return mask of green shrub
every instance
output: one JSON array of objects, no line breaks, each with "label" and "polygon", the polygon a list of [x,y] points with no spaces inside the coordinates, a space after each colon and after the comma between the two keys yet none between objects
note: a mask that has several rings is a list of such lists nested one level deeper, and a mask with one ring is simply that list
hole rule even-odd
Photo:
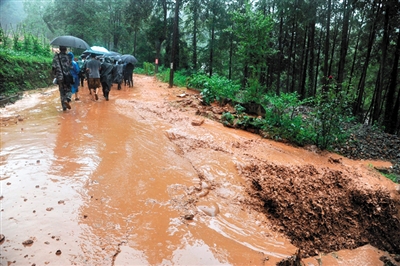
[{"label": "green shrub", "polygon": [[142,74],[150,75],[154,75],[155,67],[153,63],[145,62],[143,64],[143,72]]},{"label": "green shrub", "polygon": [[210,77],[204,74],[196,74],[191,76],[188,80],[188,86],[192,88],[197,89],[201,91],[202,98],[204,102],[208,105],[217,100],[221,105],[226,99],[235,99],[238,92],[239,92],[240,86],[232,81],[224,77],[217,75],[216,74]]},{"label": "green shrub", "polygon": [[350,99],[346,96],[345,92],[337,92],[335,87],[330,87],[327,92],[318,94],[313,100],[313,108],[311,113],[308,117],[307,121],[310,134],[313,143],[322,149],[329,149],[334,143],[339,144],[348,139],[350,130],[347,126],[355,119],[351,114],[351,108]]},{"label": "green shrub", "polygon": [[261,85],[257,79],[250,79],[249,78],[247,87],[244,89],[239,91],[236,96],[236,101],[240,103],[245,103],[252,102],[258,104],[262,104],[265,93],[264,94],[264,89]]},{"label": "green shrub", "polygon": [[22,91],[45,87],[52,84],[51,66],[52,58],[48,52],[48,56],[34,55],[20,51],[15,51],[13,50],[0,48],[0,81],[2,85],[0,88],[0,95],[10,95]]}]

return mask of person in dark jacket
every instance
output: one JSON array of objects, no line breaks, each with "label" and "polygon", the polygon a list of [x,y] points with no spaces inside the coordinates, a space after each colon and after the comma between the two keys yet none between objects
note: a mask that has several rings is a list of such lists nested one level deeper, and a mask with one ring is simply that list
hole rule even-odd
[{"label": "person in dark jacket", "polygon": [[127,83],[129,87],[133,87],[133,79],[132,77],[134,68],[135,68],[133,64],[132,63],[128,63],[124,65],[124,83],[126,87]]},{"label": "person in dark jacket", "polygon": [[121,59],[116,62],[115,63],[113,70],[113,83],[119,84],[118,85],[117,89],[120,90],[121,90],[121,85],[124,77],[123,74],[123,67],[124,67],[122,62]]},{"label": "person in dark jacket", "polygon": [[100,75],[100,79],[104,96],[107,102],[109,99],[109,93],[111,89],[113,79],[112,76],[114,66],[111,62],[111,59],[108,57],[107,56],[104,60],[104,61],[101,66]]},{"label": "person in dark jacket", "polygon": [[70,104],[72,95],[71,90],[72,82],[67,82],[66,77],[70,76],[70,72],[73,68],[71,59],[67,52],[67,47],[63,46],[59,46],[60,53],[55,54],[53,58],[52,65],[52,70],[58,85],[59,86],[60,98],[63,111],[71,108]]}]

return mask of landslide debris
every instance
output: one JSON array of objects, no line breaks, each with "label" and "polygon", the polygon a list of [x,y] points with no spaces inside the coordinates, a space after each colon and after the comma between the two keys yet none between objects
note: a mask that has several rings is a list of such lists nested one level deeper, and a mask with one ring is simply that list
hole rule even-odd
[{"label": "landslide debris", "polygon": [[250,196],[248,204],[266,215],[271,221],[275,229],[283,233],[291,240],[293,244],[301,249],[303,256],[314,256],[322,252],[330,252],[345,249],[353,249],[368,243],[380,249],[396,254],[400,253],[400,221],[396,207],[388,192],[381,189],[365,187],[352,179],[351,174],[329,169],[317,169],[311,165],[294,167],[282,166],[266,163],[256,163],[242,169],[242,173],[248,181],[247,191]]}]

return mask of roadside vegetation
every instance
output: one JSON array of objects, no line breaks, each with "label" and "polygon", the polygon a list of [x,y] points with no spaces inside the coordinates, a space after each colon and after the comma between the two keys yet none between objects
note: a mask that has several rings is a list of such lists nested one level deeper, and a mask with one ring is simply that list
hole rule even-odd
[{"label": "roadside vegetation", "polygon": [[29,33],[24,33],[23,30],[14,32],[13,38],[8,37],[0,27],[0,83],[2,84],[0,87],[0,95],[4,97],[8,97],[19,93],[23,91],[46,87],[50,85],[52,80],[51,73],[51,66],[52,56],[49,45],[45,44],[36,37]]}]

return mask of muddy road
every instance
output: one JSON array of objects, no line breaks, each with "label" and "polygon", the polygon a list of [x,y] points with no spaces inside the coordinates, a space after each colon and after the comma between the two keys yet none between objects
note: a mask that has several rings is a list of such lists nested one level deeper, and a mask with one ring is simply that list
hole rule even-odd
[{"label": "muddy road", "polygon": [[[72,109],[65,112],[61,111],[58,90],[54,87],[26,93],[23,99],[10,106],[0,109],[1,123],[1,234],[5,237],[1,242],[0,265],[273,265],[294,254],[300,247],[305,256],[302,262],[313,265],[384,265],[382,255],[396,265],[397,239],[387,240],[365,233],[371,223],[382,229],[379,235],[385,236],[398,232],[399,210],[399,196],[393,183],[377,173],[373,167],[391,167],[389,162],[348,160],[337,155],[296,148],[264,139],[257,135],[224,127],[219,123],[196,114],[198,103],[196,93],[184,88],[171,88],[151,77],[134,75],[134,88],[123,87],[119,92],[114,85],[108,102],[102,97],[96,102],[92,101],[86,88],[80,88],[80,101],[72,102]],[[358,199],[358,204],[370,206],[374,215],[354,207],[353,201],[343,200],[349,193]],[[347,222],[341,227],[341,214]],[[326,216],[323,223],[315,222]],[[380,217],[378,223],[373,215]]]}]

